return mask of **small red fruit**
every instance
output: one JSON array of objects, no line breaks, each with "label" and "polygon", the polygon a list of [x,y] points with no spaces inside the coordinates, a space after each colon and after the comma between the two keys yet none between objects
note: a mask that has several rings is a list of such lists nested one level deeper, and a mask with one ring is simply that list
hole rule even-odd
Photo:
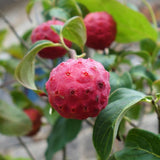
[{"label": "small red fruit", "polygon": [[51,71],[49,79],[46,84],[46,88],[48,93],[49,101],[51,105],[62,117],[74,119],[85,119],[89,117],[94,117],[98,115],[101,110],[105,108],[108,102],[109,92],[110,94],[109,74],[100,63],[94,60],[90,59],[81,59],[81,58],[77,60],[70,59],[65,62],[63,62]]},{"label": "small red fruit", "polygon": [[93,12],[95,13],[90,13],[84,18],[84,22],[86,27],[87,33],[87,40],[86,45],[91,48],[95,49],[99,49],[102,50],[107,47],[109,47],[111,43],[115,40],[117,31],[116,28],[116,23],[110,14],[109,14],[105,12]]},{"label": "small red fruit", "polygon": [[32,136],[36,134],[39,130],[41,126],[41,118],[42,116],[40,112],[36,109],[32,108],[27,108],[29,109],[25,109],[23,110],[25,114],[29,117],[32,123],[32,130],[26,135],[28,136]]},{"label": "small red fruit", "polygon": [[[53,19],[54,20],[52,20],[45,22],[38,26],[32,31],[31,38],[32,43],[34,43],[40,40],[49,40],[55,43],[59,43],[60,39],[58,34],[51,29],[51,25],[63,25],[65,24],[61,21]],[[64,56],[67,52],[66,49],[65,49],[61,47],[48,47],[43,49],[38,53],[40,57],[45,58],[53,59]],[[70,48],[72,44],[71,42],[65,39],[64,40],[65,44]]]}]

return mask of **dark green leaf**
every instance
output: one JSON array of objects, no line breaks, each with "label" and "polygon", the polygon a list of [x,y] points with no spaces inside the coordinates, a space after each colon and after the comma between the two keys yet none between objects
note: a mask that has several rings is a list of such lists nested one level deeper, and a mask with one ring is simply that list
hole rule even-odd
[{"label": "dark green leaf", "polygon": [[56,0],[55,2],[57,3],[55,3],[57,7],[64,9],[71,17],[76,16],[82,16],[82,13],[80,9],[75,0]]},{"label": "dark green leaf", "polygon": [[96,53],[95,53],[93,57],[93,59],[101,63],[102,63],[102,64],[106,70],[109,70],[111,67],[115,62],[116,56],[114,55],[103,55]]},{"label": "dark green leaf", "polygon": [[63,37],[73,42],[83,49],[83,47],[86,42],[86,29],[82,18],[77,16],[75,17],[74,17],[70,19],[67,21],[66,22],[63,27],[62,29],[62,33]]},{"label": "dark green leaf", "polygon": [[141,113],[142,109],[142,106],[139,104],[135,104],[137,105],[134,105],[132,109],[131,109],[127,112],[126,116],[132,119],[136,119],[140,118]]},{"label": "dark green leaf", "polygon": [[135,79],[140,78],[146,78],[144,79],[148,80],[149,83],[152,84],[152,82],[156,80],[156,76],[146,68],[143,66],[140,65],[138,66],[133,67],[130,71],[130,73]]},{"label": "dark green leaf", "polygon": [[17,108],[18,107],[11,106],[7,104],[1,100],[0,101],[0,133],[11,136],[19,136],[24,135],[29,132],[32,128],[32,125],[30,120],[26,114],[22,111]]},{"label": "dark green leaf", "polygon": [[47,141],[48,141],[48,148],[47,148],[45,156],[46,156],[46,160],[52,160],[52,158],[55,152],[62,149],[65,145],[65,144],[69,142],[75,138],[79,132],[81,128],[81,122],[83,121],[71,119],[67,119],[60,117],[62,118],[59,118],[53,128]]},{"label": "dark green leaf", "polygon": [[42,92],[39,90],[38,90],[35,84],[34,80],[35,74],[34,65],[35,65],[34,63],[36,54],[42,49],[47,47],[51,47],[51,46],[53,47],[58,45],[60,44],[54,44],[53,42],[45,40],[44,40],[36,42],[33,46],[32,46],[28,52],[24,57],[17,67],[15,71],[15,74],[16,78],[23,86],[32,90],[34,90],[38,92]]},{"label": "dark green leaf", "polygon": [[141,57],[143,60],[144,58],[144,61],[148,63],[149,62],[151,58],[150,54],[146,51],[135,51],[137,52],[133,51],[124,51],[121,56],[123,57],[129,55],[135,55]]},{"label": "dark green leaf", "polygon": [[150,39],[144,39],[140,42],[140,46],[141,50],[147,51],[148,53],[152,54],[154,51],[157,45],[155,44],[157,43]]},{"label": "dark green leaf", "polygon": [[143,130],[137,129],[132,129],[128,134],[125,143],[125,147],[124,149],[120,151],[115,153],[109,160],[159,160],[160,158],[160,148],[159,150],[160,142],[160,137],[157,135],[151,132]]},{"label": "dark green leaf", "polygon": [[110,72],[110,79],[111,93],[115,90],[119,88],[132,88],[132,79],[129,73],[127,72],[126,72],[122,75],[120,76],[117,74],[113,72]]},{"label": "dark green leaf", "polygon": [[48,11],[50,12],[48,12],[50,16],[50,17],[54,17],[59,19],[63,21],[67,21],[65,20],[69,19],[70,15],[69,16],[68,11],[67,13],[64,9],[60,8],[52,8],[52,9]]},{"label": "dark green leaf", "polygon": [[24,93],[20,91],[14,90],[15,91],[11,91],[11,93],[12,99],[15,105],[19,108],[23,109],[29,106],[31,106],[32,103],[31,102]]},{"label": "dark green leaf", "polygon": [[5,29],[1,29],[0,32],[0,47],[2,47],[4,39],[5,39],[7,32],[7,30]]},{"label": "dark green leaf", "polygon": [[120,123],[123,117],[129,109],[131,109],[133,105],[140,101],[146,97],[143,93],[134,90],[123,88],[119,89],[118,89],[111,94],[109,99],[109,103],[107,107],[103,110],[101,112],[98,116],[96,121],[95,124],[93,132],[93,142],[97,152],[101,159],[101,160],[105,160],[108,158],[112,148],[113,142],[117,134],[117,131]]},{"label": "dark green leaf", "polygon": [[87,7],[91,12],[101,11],[105,11],[111,14],[115,20],[117,24],[117,32],[116,41],[118,42],[125,43],[137,41],[141,40],[145,38],[150,38],[154,40],[157,40],[157,33],[153,27],[151,25],[147,19],[144,15],[131,9],[126,6],[115,0],[76,0],[76,1],[81,3]]}]

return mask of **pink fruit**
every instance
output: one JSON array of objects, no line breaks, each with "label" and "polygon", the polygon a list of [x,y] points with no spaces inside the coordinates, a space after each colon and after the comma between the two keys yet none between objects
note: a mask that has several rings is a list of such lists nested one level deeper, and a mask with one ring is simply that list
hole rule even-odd
[{"label": "pink fruit", "polygon": [[81,58],[77,60],[70,59],[65,62],[63,62],[51,71],[49,79],[46,84],[46,88],[48,93],[49,101],[51,105],[62,117],[74,119],[85,119],[89,117],[94,117],[98,115],[101,110],[105,108],[108,102],[109,92],[110,94],[109,74],[100,63],[94,60],[90,59],[81,59]]},{"label": "pink fruit", "polygon": [[99,49],[102,50],[107,47],[109,47],[111,43],[115,40],[117,31],[116,28],[116,23],[110,14],[109,14],[105,12],[93,12],[95,13],[90,13],[84,18],[84,22],[87,30],[87,40],[86,45],[91,48],[95,49]]},{"label": "pink fruit", "polygon": [[[51,25],[61,25],[65,24],[61,21],[53,19],[53,20],[48,21],[43,23],[33,30],[31,35],[31,39],[32,43],[34,43],[40,40],[49,40],[55,43],[59,43],[60,39],[58,34],[51,29]],[[45,58],[53,59],[64,56],[67,52],[66,49],[65,49],[61,47],[48,47],[43,49],[38,53],[40,57]],[[70,48],[72,44],[71,42],[65,39],[64,40],[65,44]]]},{"label": "pink fruit", "polygon": [[27,108],[29,109],[25,109],[23,110],[25,114],[29,117],[32,123],[32,130],[26,135],[28,136],[32,136],[36,134],[39,130],[41,126],[41,118],[42,116],[38,110],[33,108]]}]

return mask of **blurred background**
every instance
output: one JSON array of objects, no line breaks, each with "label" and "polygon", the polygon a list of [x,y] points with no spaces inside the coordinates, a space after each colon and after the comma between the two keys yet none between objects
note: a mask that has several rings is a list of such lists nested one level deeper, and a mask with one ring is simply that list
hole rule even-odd
[{"label": "blurred background", "polygon": [[[32,11],[30,16],[31,20],[30,21],[26,14],[25,8],[28,3],[28,0],[0,0],[0,10],[3,14],[14,27],[16,31],[20,36],[23,35],[26,30],[31,29],[43,22],[43,19],[40,13],[41,13],[42,9],[41,4],[37,2]],[[92,128],[85,123],[84,122],[83,128],[77,138],[67,145],[67,160],[95,160],[96,158],[95,151],[92,142]],[[37,160],[45,160],[44,156],[45,150],[47,146],[46,139],[48,136],[51,129],[49,125],[48,126],[42,127],[39,133],[33,137],[29,138],[23,137],[23,141],[25,142],[29,149]],[[16,137],[10,137],[0,134],[0,154],[5,155],[9,155],[13,157],[28,157],[26,152]],[[149,114],[151,115],[145,115],[142,122],[140,127],[150,130],[157,133],[157,119],[155,115]],[[4,44],[6,47],[13,43],[18,43],[18,40],[8,26],[0,16],[0,30],[5,28],[9,31],[5,39]],[[151,18],[148,9],[143,5],[142,1],[134,0],[126,0],[129,6],[136,10],[140,10],[151,22]],[[152,6],[160,26],[160,0],[147,0]],[[11,98],[7,92],[4,88],[0,88],[0,99],[6,100],[9,104],[13,104]],[[60,151],[54,156],[54,160],[62,160],[62,155]],[[118,150],[121,148],[121,143],[115,141],[115,145]],[[8,56],[4,53],[0,53],[0,59],[4,59]],[[43,106],[43,102],[38,99],[36,103]],[[132,47],[136,50],[136,44]],[[0,80],[0,85],[2,85],[2,80]],[[124,2],[123,0],[120,2]]]}]

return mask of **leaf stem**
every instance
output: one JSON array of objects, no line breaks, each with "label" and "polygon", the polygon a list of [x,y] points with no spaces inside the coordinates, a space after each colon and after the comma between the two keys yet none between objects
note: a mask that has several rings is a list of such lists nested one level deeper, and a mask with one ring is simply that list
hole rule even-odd
[{"label": "leaf stem", "polygon": [[158,30],[158,28],[156,19],[155,15],[151,6],[146,0],[142,0],[145,5],[147,6],[149,11],[152,18],[152,21],[156,30],[157,32]]},{"label": "leaf stem", "polygon": [[84,121],[92,127],[94,127],[94,124],[91,120],[87,119]]},{"label": "leaf stem", "polygon": [[132,127],[137,128],[139,127],[133,123],[130,118],[129,118],[125,116],[123,117]]},{"label": "leaf stem", "polygon": [[17,138],[20,143],[24,148],[29,156],[32,160],[36,160],[33,156],[31,152],[29,150],[27,146],[23,141],[21,137],[17,137]]}]

